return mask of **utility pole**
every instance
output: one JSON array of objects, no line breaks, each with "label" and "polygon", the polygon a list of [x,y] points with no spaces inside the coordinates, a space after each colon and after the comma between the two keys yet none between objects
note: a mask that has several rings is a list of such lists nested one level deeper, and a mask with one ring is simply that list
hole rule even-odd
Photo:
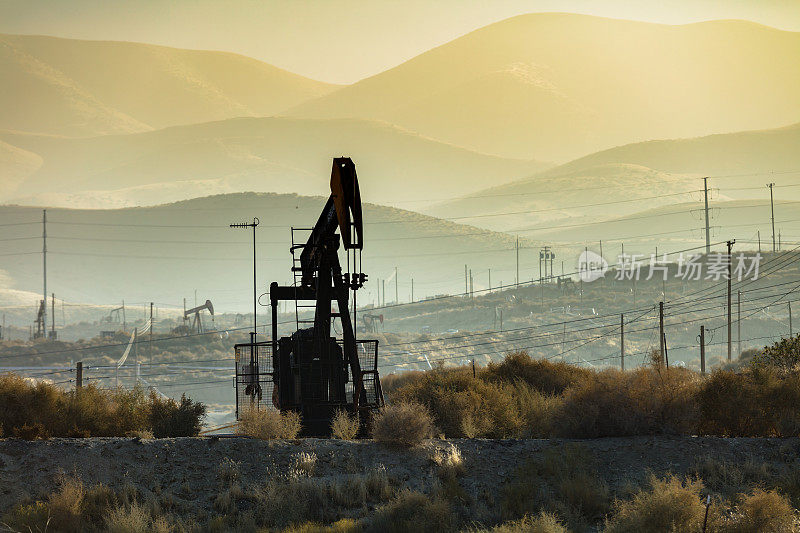
[{"label": "utility pole", "polygon": [[516,278],[515,282],[516,286],[518,286],[520,282],[519,269],[519,240],[517,235],[516,240],[516,246],[515,244],[516,252]]},{"label": "utility pole", "polygon": [[710,236],[709,215],[708,192],[707,181],[708,177],[704,177],[704,191],[705,229],[706,251],[706,255],[710,254]]},{"label": "utility pole", "polygon": [[741,336],[741,292],[740,289],[737,293],[737,351],[740,358],[742,353]]},{"label": "utility pole", "polygon": [[51,298],[51,330],[50,337],[54,340],[56,339],[55,324],[55,296],[53,292]]},{"label": "utility pole", "polygon": [[701,374],[705,375],[706,370],[705,365],[705,330],[704,325],[700,325],[700,354],[701,370]]},{"label": "utility pole", "polygon": [[665,350],[664,324],[664,303],[662,300],[659,304],[659,326],[660,348],[660,356],[662,360],[664,360]]},{"label": "utility pole", "polygon": [[727,282],[727,319],[728,317],[727,326],[727,355],[728,361],[731,361],[732,355],[732,340],[731,336],[732,328],[732,322],[731,281],[732,276],[731,271],[732,260],[731,255],[732,248],[735,243],[735,240],[730,240],[726,242],[727,246],[728,269]]},{"label": "utility pole", "polygon": [[411,301],[413,304],[414,300],[414,280],[412,276],[411,281]]},{"label": "utility pole", "polygon": [[149,366],[152,367],[152,341],[154,325],[153,324],[153,302],[150,302],[150,314],[149,337],[149,344],[148,348],[149,356]]},{"label": "utility pole", "polygon": [[383,300],[381,305],[384,307],[385,307],[385,279],[382,279],[381,281],[382,289],[381,291]]},{"label": "utility pole", "polygon": [[47,222],[46,209],[44,209],[42,222],[43,224],[43,232],[42,236],[43,240],[43,247],[42,251],[43,263],[43,300],[44,304],[42,308],[43,309],[42,324],[42,332],[46,338],[46,325],[47,323],[46,318],[47,280],[47,228],[46,230]]},{"label": "utility pole", "polygon": [[[125,303],[123,299],[122,301],[122,305],[123,325],[123,331],[127,332],[127,326],[125,308]],[[63,299],[62,301],[62,310],[63,308]]]},{"label": "utility pole", "polygon": [[790,338],[793,337],[792,313],[791,302],[786,302],[788,303],[789,323],[789,334]]},{"label": "utility pole", "polygon": [[625,369],[625,354],[624,331],[624,314],[620,314],[620,354],[621,360],[620,358],[621,370],[624,371]]},{"label": "utility pole", "polygon": [[395,300],[395,304],[399,304],[399,300],[398,279],[398,270],[396,266],[395,268],[395,289],[396,295]]},{"label": "utility pole", "polygon": [[471,269],[469,271],[469,295],[470,299],[474,299],[474,292],[473,277]]},{"label": "utility pole", "polygon": [[465,294],[467,295],[469,294],[468,269],[467,265],[465,263],[464,267],[465,281]]},{"label": "utility pole", "polygon": [[769,187],[770,193],[771,218],[772,232],[772,243],[773,253],[776,252],[776,241],[775,228],[774,213],[773,190],[774,183],[770,183],[766,185]]},{"label": "utility pole", "polygon": [[759,254],[760,254],[762,250],[761,247],[760,230],[757,231],[758,245],[758,250]]},{"label": "utility pole", "polygon": [[[260,220],[256,216],[251,223],[239,223],[229,224],[230,228],[252,228],[253,246],[253,330],[251,333],[251,343],[254,344],[256,340],[257,330],[257,265],[256,242],[256,227],[260,224]],[[151,338],[152,336],[152,322],[151,324]],[[251,350],[254,349],[251,345]]]}]

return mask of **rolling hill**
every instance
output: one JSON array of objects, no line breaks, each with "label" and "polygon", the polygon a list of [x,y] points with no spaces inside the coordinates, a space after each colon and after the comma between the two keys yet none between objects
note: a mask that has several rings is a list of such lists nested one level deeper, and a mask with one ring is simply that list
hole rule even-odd
[{"label": "rolling hill", "polygon": [[[764,198],[767,191],[762,186],[768,180],[776,181],[780,186],[798,182],[800,175],[800,124],[782,128],[712,135],[698,138],[649,141],[622,146],[592,154],[514,182],[486,189],[467,196],[427,208],[425,212],[434,216],[453,217],[480,216],[466,221],[484,227],[498,229],[536,224],[552,224],[559,219],[571,223],[575,217],[615,218],[643,210],[690,200],[699,202],[703,176],[711,176],[712,198],[738,199]],[[800,188],[781,189],[781,199],[800,198]],[[515,214],[500,217],[492,215],[509,211]],[[560,209],[554,209],[552,204],[557,198]],[[588,204],[601,204],[588,207],[569,208]]]},{"label": "rolling hill", "polygon": [[658,138],[690,137],[714,133],[776,127],[800,121],[800,33],[781,31],[749,22],[724,20],[672,26],[571,14],[551,13],[523,15],[489,25],[425,53],[391,69],[321,97],[300,104],[288,112],[294,117],[350,117],[384,120],[460,146],[508,157],[563,161],[617,145]]},{"label": "rolling hill", "polygon": [[646,141],[613,148],[589,155],[552,169],[548,174],[568,173],[577,169],[612,163],[627,163],[641,165],[671,173],[693,173],[704,176],[753,173],[758,174],[800,171],[800,123],[785,127],[773,129],[720,134],[688,139],[675,139]]},{"label": "rolling hill", "polygon": [[87,41],[38,36],[0,34],[0,68],[4,80],[0,88],[0,129],[71,136],[82,136],[143,131],[175,125],[236,117],[274,115],[307,99],[322,96],[338,87],[306,78],[253,59],[230,53],[188,50],[128,42]]},{"label": "rolling hill", "polygon": [[[180,307],[182,298],[191,297],[195,288],[200,302],[209,297],[220,311],[248,312],[252,304],[252,233],[229,228],[229,224],[259,218],[261,223],[257,231],[259,293],[265,292],[272,281],[291,282],[290,227],[310,227],[317,220],[326,198],[291,195],[241,193],[208,197],[151,207],[102,210],[48,208],[48,289],[69,302],[108,304],[124,300],[129,304],[153,301],[160,306]],[[491,267],[494,284],[513,280],[515,254],[513,237],[389,207],[364,204],[365,244],[362,270],[370,275],[368,285],[359,295],[359,306],[376,300],[379,279],[385,280],[386,302],[395,301],[394,269],[398,272],[397,294],[401,301],[410,300],[411,278],[415,278],[414,293],[417,298],[444,292],[464,291],[464,263],[474,270],[476,290],[487,282],[486,270]],[[0,223],[4,229],[0,247],[0,280],[6,289],[38,293],[41,289],[41,208],[0,205]],[[523,239],[520,260],[524,277],[533,276],[530,269],[534,262],[533,242]],[[32,313],[33,301],[21,311],[26,317]]]},{"label": "rolling hill", "polygon": [[456,190],[470,192],[530,174],[544,166],[534,161],[511,160],[477,153],[426,138],[389,124],[356,120],[308,120],[281,118],[239,118],[229,120],[168,128],[151,132],[75,139],[62,137],[15,134],[0,134],[0,140],[42,159],[41,166],[21,165],[19,173],[27,172],[25,179],[7,180],[16,185],[16,192],[0,197],[0,201],[72,207],[105,207],[155,204],[213,194],[247,190],[284,193],[323,194],[327,192],[331,157],[346,154],[353,158],[360,174],[364,198],[374,202],[397,205],[402,201],[447,198]]}]

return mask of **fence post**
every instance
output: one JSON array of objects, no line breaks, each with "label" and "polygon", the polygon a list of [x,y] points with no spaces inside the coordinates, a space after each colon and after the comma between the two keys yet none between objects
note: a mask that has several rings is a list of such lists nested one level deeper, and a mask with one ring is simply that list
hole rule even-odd
[{"label": "fence post", "polygon": [[705,375],[706,371],[705,358],[705,329],[702,324],[700,327],[700,352],[701,374]]},{"label": "fence post", "polygon": [[76,386],[77,390],[82,388],[83,374],[83,368],[82,361],[78,361],[76,365]]}]

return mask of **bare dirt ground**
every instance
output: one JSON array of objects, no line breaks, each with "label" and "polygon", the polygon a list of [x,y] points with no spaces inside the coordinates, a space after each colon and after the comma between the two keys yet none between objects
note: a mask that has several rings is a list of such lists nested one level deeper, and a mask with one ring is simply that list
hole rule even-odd
[{"label": "bare dirt ground", "polygon": [[493,507],[500,488],[511,478],[518,467],[550,447],[585,446],[595,458],[599,475],[613,490],[644,482],[650,473],[661,475],[666,473],[687,474],[705,457],[741,465],[748,461],[767,464],[777,469],[795,460],[800,452],[800,439],[636,437],[587,440],[432,440],[422,447],[411,450],[395,450],[371,441],[344,441],[313,439],[268,442],[247,438],[190,438],[143,440],[123,438],[57,439],[44,441],[0,440],[0,515],[21,500],[42,496],[54,490],[60,473],[78,476],[87,484],[100,482],[118,490],[129,483],[145,494],[170,494],[183,512],[210,511],[219,487],[219,466],[228,459],[239,462],[243,485],[257,484],[291,469],[299,452],[314,452],[318,458],[313,477],[334,479],[383,466],[393,484],[429,493],[436,481],[436,471],[431,458],[436,450],[454,445],[461,451],[466,469],[460,484],[472,498]]}]

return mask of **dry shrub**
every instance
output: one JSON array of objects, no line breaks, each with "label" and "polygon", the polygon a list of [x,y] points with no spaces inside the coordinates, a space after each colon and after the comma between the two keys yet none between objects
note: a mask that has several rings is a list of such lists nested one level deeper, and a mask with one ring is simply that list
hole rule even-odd
[{"label": "dry shrub", "polygon": [[527,516],[518,520],[506,522],[489,529],[483,529],[467,530],[473,533],[567,533],[567,530],[559,519],[554,515],[543,511],[534,516]]},{"label": "dry shrub", "polygon": [[197,436],[201,429],[203,420],[206,415],[206,406],[200,403],[194,402],[183,393],[179,402],[172,399],[158,397],[157,393],[150,391],[150,412],[149,419],[153,435],[157,438],[191,436]]},{"label": "dry shrub", "polygon": [[169,533],[175,529],[172,525],[167,517],[162,515],[153,517],[150,513],[146,506],[135,503],[125,506],[119,506],[111,509],[105,519],[105,531],[112,533]]},{"label": "dry shrub", "polygon": [[49,510],[54,524],[57,528],[67,530],[79,530],[82,520],[82,509],[84,501],[85,489],[83,482],[79,479],[75,478],[61,477],[59,480],[59,487],[58,491],[50,495],[48,501]]},{"label": "dry shrub", "polygon": [[733,436],[797,436],[800,432],[800,412],[797,407],[800,403],[800,376],[796,373],[786,373],[767,366],[755,366],[740,372],[719,370],[712,373],[699,392],[697,398],[701,416],[698,431],[702,434]]},{"label": "dry shrub", "polygon": [[592,375],[592,371],[564,362],[553,362],[546,360],[536,360],[531,358],[526,351],[509,353],[501,363],[490,363],[482,374],[483,378],[489,381],[513,384],[520,380],[535,390],[546,395],[555,395],[562,394],[566,389],[583,381]]},{"label": "dry shrub", "polygon": [[378,508],[367,525],[366,531],[370,532],[391,533],[404,533],[410,531],[425,533],[443,533],[455,530],[455,517],[447,501],[417,492],[405,490],[396,499]]},{"label": "dry shrub", "polygon": [[522,423],[513,395],[513,386],[501,383],[493,383],[480,379],[473,378],[471,369],[463,368],[446,369],[438,368],[427,372],[419,379],[413,381],[397,390],[394,396],[395,401],[417,402],[428,407],[438,428],[449,438],[467,437],[471,438],[478,437],[501,438],[516,435],[519,431]]},{"label": "dry shrub", "polygon": [[729,533],[767,532],[774,533],[789,533],[797,530],[795,512],[787,498],[774,491],[765,491],[757,489],[748,495],[741,495],[740,502],[735,508],[732,517],[718,529],[724,532]]},{"label": "dry shrub", "polygon": [[465,468],[462,455],[458,448],[451,443],[447,443],[443,448],[435,448],[431,456],[431,460],[436,466],[439,477],[444,479],[457,478],[465,473]]},{"label": "dry shrub", "polygon": [[317,462],[317,455],[313,452],[300,452],[294,456],[293,473],[296,475],[309,477],[313,475]]},{"label": "dry shrub", "polygon": [[44,533],[49,530],[52,519],[50,513],[48,506],[45,502],[37,501],[32,503],[20,504],[11,509],[0,521],[0,526],[8,531],[13,532]]},{"label": "dry shrub", "polygon": [[300,432],[301,428],[300,415],[293,411],[281,412],[270,408],[258,409],[253,407],[243,411],[240,416],[236,431],[237,434],[253,437],[264,440],[277,439],[295,439]]},{"label": "dry shrub", "polygon": [[720,494],[728,499],[732,499],[738,495],[747,491],[750,487],[757,486],[763,483],[776,483],[776,474],[768,463],[757,463],[751,459],[741,462],[729,462],[718,460],[708,455],[698,460],[691,473],[704,481],[704,485],[714,492]]},{"label": "dry shrub", "polygon": [[564,400],[563,396],[543,393],[519,380],[514,386],[513,394],[522,423],[520,432],[517,436],[525,438],[549,438],[554,432],[558,421],[557,417],[561,411]]},{"label": "dry shrub", "polygon": [[426,407],[420,404],[411,402],[399,402],[401,403],[387,405],[376,414],[373,421],[373,436],[376,441],[393,446],[406,447],[410,448],[419,445],[433,433],[433,423],[431,417]]},{"label": "dry shrub", "polygon": [[627,372],[611,369],[595,373],[593,377],[582,382],[566,391],[558,418],[560,422],[557,432],[562,436],[574,438],[586,438],[691,432],[696,420],[696,406],[694,400],[699,384],[698,375],[686,369],[657,367],[653,368],[641,368]]},{"label": "dry shrub", "polygon": [[123,436],[143,432],[154,431],[154,426],[166,428],[170,436],[186,436],[197,435],[206,407],[183,398],[180,405],[147,394],[138,386],[131,389],[102,390],[91,384],[79,389],[66,391],[51,384],[42,382],[34,383],[12,374],[1,374],[0,379],[0,424],[8,435],[29,439],[57,437]]},{"label": "dry shrub", "polygon": [[675,477],[668,477],[662,480],[651,476],[650,482],[651,490],[641,490],[635,494],[631,500],[615,502],[615,510],[610,519],[606,521],[605,533],[626,533],[636,531],[659,531],[681,533],[693,533],[701,530],[705,514],[705,508],[701,498],[703,487],[702,481],[682,481]]},{"label": "dry shrub", "polygon": [[344,440],[353,440],[357,436],[359,428],[359,420],[357,415],[351,415],[343,410],[337,410],[333,418],[331,425],[331,434],[333,438]]}]

